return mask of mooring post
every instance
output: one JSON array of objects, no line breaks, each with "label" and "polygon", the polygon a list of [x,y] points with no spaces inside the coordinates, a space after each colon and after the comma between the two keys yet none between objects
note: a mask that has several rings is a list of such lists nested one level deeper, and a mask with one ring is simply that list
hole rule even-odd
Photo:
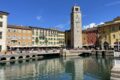
[{"label": "mooring post", "polygon": [[98,51],[96,51],[96,56],[98,56]]},{"label": "mooring post", "polygon": [[105,51],[102,51],[102,55],[104,58],[105,54]]}]

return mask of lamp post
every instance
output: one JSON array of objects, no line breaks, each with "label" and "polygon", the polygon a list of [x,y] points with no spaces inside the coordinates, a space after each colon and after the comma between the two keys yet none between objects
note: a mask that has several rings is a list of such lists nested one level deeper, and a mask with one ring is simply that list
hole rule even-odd
[{"label": "lamp post", "polygon": [[64,47],[66,50],[66,44],[64,42]]},{"label": "lamp post", "polygon": [[119,41],[120,37],[119,39],[119,33],[118,36],[118,52],[119,50]]},{"label": "lamp post", "polygon": [[47,37],[44,37],[46,45],[47,48],[47,41],[48,43]]},{"label": "lamp post", "polygon": [[99,39],[100,39],[100,35],[97,30],[96,37],[96,41],[95,48],[98,47],[100,48],[100,44]]}]

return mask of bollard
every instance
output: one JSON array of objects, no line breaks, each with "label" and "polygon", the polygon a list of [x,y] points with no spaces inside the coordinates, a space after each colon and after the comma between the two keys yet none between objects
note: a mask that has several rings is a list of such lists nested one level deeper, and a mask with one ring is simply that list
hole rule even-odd
[{"label": "bollard", "polygon": [[98,56],[98,51],[96,51],[96,56]]},{"label": "bollard", "polygon": [[102,51],[102,57],[106,56],[105,55],[105,51]]}]

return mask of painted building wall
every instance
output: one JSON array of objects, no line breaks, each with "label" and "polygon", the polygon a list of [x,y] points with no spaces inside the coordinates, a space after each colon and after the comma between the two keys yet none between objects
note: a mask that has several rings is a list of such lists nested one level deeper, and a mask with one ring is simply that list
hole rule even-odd
[{"label": "painted building wall", "polygon": [[87,36],[86,34],[87,40],[87,42],[89,46],[95,46],[96,45],[97,37],[97,32],[98,34],[97,29],[95,26],[95,28],[87,29],[86,32]]},{"label": "painted building wall", "polygon": [[116,24],[111,26],[111,30],[110,37],[111,43],[110,43],[113,48],[114,46],[115,41],[116,42],[120,42],[120,23],[118,24]]},{"label": "painted building wall", "polygon": [[98,39],[97,35],[98,37],[98,31],[97,27],[92,27],[94,28],[89,28],[85,30],[84,29],[82,33],[83,45],[86,46],[95,46],[96,45],[97,37]]},{"label": "painted building wall", "polygon": [[83,30],[82,33],[82,45],[84,46],[88,46],[87,37],[86,30]]},{"label": "painted building wall", "polygon": [[115,20],[104,23],[106,24],[100,25],[100,26],[98,30],[99,32],[101,45],[103,46],[105,41],[108,42],[111,47],[114,48],[114,43],[118,41],[120,41],[119,38],[120,40],[120,19],[117,19],[117,22],[116,20],[114,21]]},{"label": "painted building wall", "polygon": [[32,30],[32,46],[37,47],[61,47],[65,45],[65,33],[61,31],[49,29],[41,28],[36,27],[38,28],[32,27],[31,26]]},{"label": "painted building wall", "polygon": [[9,25],[8,24],[7,33],[7,46],[12,47],[31,47],[32,45],[32,30],[30,28],[23,26]]},{"label": "painted building wall", "polygon": [[4,12],[1,12],[0,10],[0,24],[1,22],[0,27],[0,51],[3,52],[7,51],[7,47],[6,43],[7,33],[6,35],[7,31],[6,33],[7,29],[7,21],[8,13]]},{"label": "painted building wall", "polygon": [[103,26],[99,27],[98,32],[99,30],[99,37],[101,38],[99,38],[102,50],[103,48],[104,50],[104,42],[108,42],[111,46],[110,32],[111,34],[111,26],[105,26],[101,25]]}]

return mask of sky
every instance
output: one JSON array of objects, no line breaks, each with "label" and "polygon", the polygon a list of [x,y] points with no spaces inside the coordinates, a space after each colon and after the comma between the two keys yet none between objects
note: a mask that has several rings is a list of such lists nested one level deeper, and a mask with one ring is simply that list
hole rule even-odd
[{"label": "sky", "polygon": [[66,30],[70,28],[70,20],[71,8],[76,4],[80,6],[82,15],[82,29],[88,28],[98,24],[102,24],[107,21],[109,21],[118,16],[120,16],[120,0],[0,0],[0,11],[5,11],[11,14],[9,15],[8,20],[8,24],[21,25],[27,26],[31,26],[47,28],[54,28],[62,30]]}]

